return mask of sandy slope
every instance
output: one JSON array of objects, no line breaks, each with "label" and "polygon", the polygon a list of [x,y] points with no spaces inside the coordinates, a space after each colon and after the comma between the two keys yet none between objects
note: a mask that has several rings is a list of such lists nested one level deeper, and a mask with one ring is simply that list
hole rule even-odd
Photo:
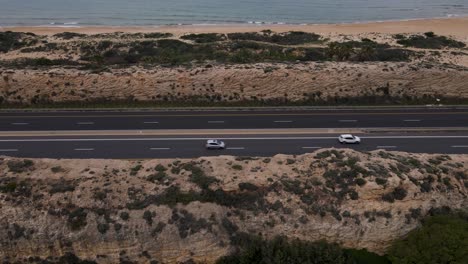
[{"label": "sandy slope", "polygon": [[[83,259],[95,260],[99,263],[114,263],[123,258],[140,263],[156,260],[163,263],[179,263],[191,259],[203,263],[210,263],[234,250],[229,238],[239,231],[271,238],[278,235],[312,241],[323,239],[348,247],[365,248],[382,254],[393,240],[400,238],[420,224],[420,220],[434,208],[446,207],[465,210],[468,206],[467,192],[468,182],[468,155],[433,155],[375,151],[368,153],[331,149],[298,156],[277,155],[270,158],[239,158],[228,156],[202,158],[191,160],[172,160],[168,159],[136,161],[112,160],[64,160],[36,159],[26,163],[19,159],[3,157],[0,166],[0,260],[12,262],[24,262],[29,257],[56,257],[71,252]],[[216,191],[218,197],[207,200],[192,193],[200,193],[202,189]],[[174,194],[181,201],[196,199],[190,202],[174,204]]]},{"label": "sandy slope", "polygon": [[[337,97],[346,97],[385,96],[422,99],[430,97],[428,104],[435,97],[468,98],[468,53],[466,49],[423,50],[412,49],[421,55],[408,62],[349,62],[269,63],[230,65],[208,62],[187,67],[174,67],[170,68],[157,66],[143,67],[135,66],[117,69],[110,68],[108,72],[92,73],[88,71],[56,67],[19,70],[6,67],[0,69],[0,95],[3,102],[20,103],[43,101],[63,102],[68,101],[90,101],[106,99],[121,100],[134,99],[142,101],[175,100],[184,100],[201,97],[210,102],[229,102],[245,100],[284,100],[295,101],[310,98],[322,101],[332,101]],[[49,35],[66,31],[85,33],[89,34],[120,31],[129,32],[171,32],[178,36],[191,32],[232,32],[257,31],[268,28],[278,32],[296,30],[320,33],[325,38],[334,41],[360,40],[366,38],[382,44],[389,44],[400,49],[392,33],[420,33],[431,31],[446,36],[451,36],[461,41],[468,42],[468,18],[401,21],[374,23],[327,25],[272,25],[264,26],[242,25],[210,26],[119,27],[48,28],[34,27],[5,28],[2,30],[27,31]],[[0,59],[5,61],[24,58],[32,58],[65,59],[79,62],[81,45],[86,42],[96,46],[102,39],[77,39],[65,40],[45,35],[42,40],[52,44],[58,44],[60,48],[52,51],[34,52],[24,52],[16,50],[0,54]],[[125,43],[135,39],[115,39],[111,41]],[[319,44],[326,48],[326,44]]]}]

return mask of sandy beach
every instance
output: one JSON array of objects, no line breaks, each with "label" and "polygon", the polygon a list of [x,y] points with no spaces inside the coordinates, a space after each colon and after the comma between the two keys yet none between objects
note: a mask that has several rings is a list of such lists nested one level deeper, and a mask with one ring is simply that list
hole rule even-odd
[{"label": "sandy beach", "polygon": [[391,34],[402,33],[418,33],[432,31],[441,35],[449,35],[465,41],[468,39],[468,17],[461,17],[457,18],[419,19],[412,20],[394,21],[343,24],[325,24],[303,25],[265,25],[245,24],[223,25],[192,25],[170,26],[153,26],[137,27],[133,26],[125,27],[100,26],[78,27],[0,27],[0,31],[8,31],[31,32],[44,35],[51,35],[62,32],[72,32],[88,34],[93,34],[113,32],[168,32],[178,36],[189,33],[228,33],[258,31],[269,29],[278,32],[296,31],[313,32],[320,34],[348,34],[352,35],[356,34],[375,33]]}]

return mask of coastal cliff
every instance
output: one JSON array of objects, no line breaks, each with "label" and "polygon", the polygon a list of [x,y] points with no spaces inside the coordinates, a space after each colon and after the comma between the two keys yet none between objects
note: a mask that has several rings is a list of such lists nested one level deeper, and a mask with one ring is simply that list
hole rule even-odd
[{"label": "coastal cliff", "polygon": [[350,248],[364,248],[383,255],[391,242],[404,236],[411,230],[419,226],[423,217],[441,208],[466,210],[468,206],[468,155],[435,155],[377,151],[363,153],[350,150],[324,149],[313,153],[296,156],[278,155],[267,158],[219,156],[194,159],[170,159],[131,161],[115,160],[67,160],[2,158],[0,162],[0,260],[11,262],[53,260],[71,253],[80,258],[101,263],[131,262],[144,263],[178,263],[189,261],[212,263],[217,259],[234,251],[233,240],[242,238],[241,233],[255,234],[268,239],[278,235],[309,241],[325,240]]}]

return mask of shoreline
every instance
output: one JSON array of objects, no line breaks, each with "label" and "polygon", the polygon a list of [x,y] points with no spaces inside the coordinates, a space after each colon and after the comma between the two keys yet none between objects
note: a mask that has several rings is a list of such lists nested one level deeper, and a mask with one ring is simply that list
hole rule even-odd
[{"label": "shoreline", "polygon": [[204,24],[182,25],[122,26],[33,26],[14,26],[0,27],[0,31],[30,32],[43,35],[51,35],[63,32],[70,32],[86,34],[93,34],[117,32],[133,33],[138,32],[167,32],[176,35],[181,35],[189,33],[227,33],[257,31],[268,29],[278,32],[295,31],[300,31],[327,34],[351,34],[374,33],[392,34],[401,33],[418,33],[432,31],[441,35],[449,35],[468,39],[468,16],[460,16],[462,17],[448,18],[412,19],[383,21],[361,22],[329,24],[232,24]]}]

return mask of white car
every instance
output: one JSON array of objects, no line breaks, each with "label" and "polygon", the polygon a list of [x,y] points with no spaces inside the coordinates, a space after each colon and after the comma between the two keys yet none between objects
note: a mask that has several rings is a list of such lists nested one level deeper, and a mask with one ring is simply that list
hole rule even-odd
[{"label": "white car", "polygon": [[350,134],[343,134],[338,137],[338,141],[342,144],[358,144],[362,141],[361,140],[358,136],[354,136]]},{"label": "white car", "polygon": [[206,144],[206,149],[224,149],[225,147],[225,143],[223,141],[217,140],[208,140]]}]

